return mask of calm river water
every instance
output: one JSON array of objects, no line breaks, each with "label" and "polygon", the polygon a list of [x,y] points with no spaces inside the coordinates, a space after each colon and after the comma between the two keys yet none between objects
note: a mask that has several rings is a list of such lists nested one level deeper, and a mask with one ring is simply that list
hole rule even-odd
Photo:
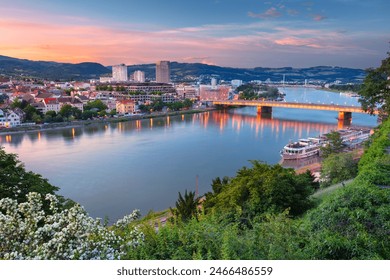
[{"label": "calm river water", "polygon": [[[234,176],[237,170],[244,166],[250,166],[249,160],[258,160],[273,164],[280,162],[279,152],[288,141],[303,137],[314,136],[337,129],[337,112],[332,112],[273,108],[273,119],[262,119],[258,117],[254,106],[221,112],[217,111],[195,114],[134,121],[123,123],[90,126],[24,134],[0,135],[0,145],[4,146],[7,152],[17,153],[27,169],[41,174],[60,189],[59,193],[74,200],[82,205],[92,217],[107,217],[113,222],[135,209],[140,209],[144,215],[150,210],[159,211],[174,205],[180,191],[195,190],[196,176],[199,175],[199,193],[203,194],[211,189],[211,180],[218,176]],[[357,99],[334,93],[312,89],[298,88],[284,88],[287,101],[358,105]],[[366,115],[353,113],[353,125],[371,127],[376,125],[376,118]]]}]

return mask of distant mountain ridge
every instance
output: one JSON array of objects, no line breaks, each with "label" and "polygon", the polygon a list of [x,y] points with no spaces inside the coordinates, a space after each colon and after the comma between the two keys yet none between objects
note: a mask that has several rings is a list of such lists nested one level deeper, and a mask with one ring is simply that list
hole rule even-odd
[{"label": "distant mountain ridge", "polygon": [[[344,83],[357,83],[362,82],[366,74],[365,70],[361,69],[346,68],[342,67],[320,66],[305,68],[294,68],[290,67],[274,68],[257,67],[255,68],[241,68],[225,67],[196,63],[187,63],[171,62],[171,77],[173,81],[177,80],[182,81],[191,81],[193,77],[205,76],[206,81],[212,76],[216,77],[220,80],[230,81],[236,79],[246,82],[254,80],[258,80],[265,81],[269,79],[274,82],[279,82],[283,80],[283,74],[286,82],[304,82],[305,79],[310,80],[319,80],[325,82],[332,82],[339,80]],[[128,66],[128,72],[131,73],[137,70],[144,71],[147,78],[151,79],[155,79],[155,64],[143,64],[141,65],[134,65]]]},{"label": "distant mountain ridge", "polygon": [[[274,82],[278,82],[282,80],[284,75],[286,82],[304,82],[305,79],[312,81],[317,80],[325,82],[331,82],[338,80],[344,83],[354,83],[361,82],[366,75],[365,70],[361,69],[346,68],[342,67],[320,66],[305,68],[294,68],[290,67],[274,68],[263,67],[249,68],[242,68],[224,67],[199,63],[187,63],[171,62],[171,75],[172,81],[194,81],[199,77],[206,82],[212,77],[216,77],[219,80],[229,81],[235,79],[243,80],[245,82],[253,80],[259,80],[264,81],[268,79]],[[21,75],[39,78],[57,80],[78,80],[96,78],[111,73],[111,67],[106,67],[98,63],[92,62],[86,62],[74,64],[70,63],[62,63],[47,61],[36,61],[14,58],[0,55],[0,74],[11,76],[19,76]],[[130,74],[137,70],[144,71],[147,79],[151,80],[155,80],[155,64],[142,64],[138,65],[128,65],[128,73]]]},{"label": "distant mountain ridge", "polygon": [[91,62],[86,62],[74,64],[70,63],[62,63],[47,61],[33,61],[31,60],[14,58],[0,55],[0,74],[4,74],[10,76],[18,76],[22,75],[46,79],[72,80],[73,79],[78,80],[88,78],[99,78],[100,75],[112,72],[107,68],[99,63]]}]

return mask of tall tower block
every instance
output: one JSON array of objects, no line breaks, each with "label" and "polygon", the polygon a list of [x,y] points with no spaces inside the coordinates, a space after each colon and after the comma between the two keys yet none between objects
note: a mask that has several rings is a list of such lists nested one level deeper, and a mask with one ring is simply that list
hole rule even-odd
[{"label": "tall tower block", "polygon": [[170,62],[168,61],[160,61],[156,63],[156,82],[161,83],[170,83]]}]

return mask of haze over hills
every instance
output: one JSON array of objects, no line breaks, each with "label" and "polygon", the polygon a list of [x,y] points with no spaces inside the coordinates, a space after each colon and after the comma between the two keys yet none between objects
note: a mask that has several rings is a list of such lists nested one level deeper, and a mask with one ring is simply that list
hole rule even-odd
[{"label": "haze over hills", "polygon": [[[325,82],[331,82],[339,80],[345,83],[351,82],[358,83],[364,79],[365,73],[364,69],[357,69],[340,67],[324,66],[320,66],[305,68],[294,68],[290,67],[276,68],[268,68],[260,67],[244,69],[246,68],[240,68],[224,67],[199,63],[187,63],[171,62],[171,75],[172,81],[196,81],[199,76],[202,80],[202,76],[206,82],[209,77],[214,76],[221,80],[229,81],[235,79],[243,80],[245,82],[253,80],[259,80],[264,81],[268,79],[278,82],[282,80],[284,74],[286,82],[298,81],[302,82],[306,79],[311,80],[319,80]],[[0,55],[0,75],[15,76],[24,76],[55,80],[76,80],[98,78],[102,75],[109,75],[111,72],[111,67],[106,67],[98,63],[88,62],[74,64],[70,63],[63,63],[47,61],[36,61],[14,58]],[[139,65],[128,65],[128,74],[138,70],[144,71],[147,79],[151,80],[155,80],[155,64],[143,64]]]}]

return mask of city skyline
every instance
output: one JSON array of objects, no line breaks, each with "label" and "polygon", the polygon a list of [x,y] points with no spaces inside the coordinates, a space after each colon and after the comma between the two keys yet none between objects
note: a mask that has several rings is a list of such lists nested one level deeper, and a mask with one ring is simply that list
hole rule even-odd
[{"label": "city skyline", "polygon": [[94,1],[92,5],[84,1],[55,1],[40,0],[36,1],[16,0],[11,2],[1,0],[0,17],[0,55],[26,59],[77,63],[86,61],[97,62],[107,66],[123,63],[127,65],[152,63],[162,60],[185,62],[197,62],[215,65],[244,68],[261,67],[307,67],[323,65],[357,68],[378,67],[389,49],[390,20],[386,12],[390,9],[390,2],[385,0],[364,1],[354,0],[302,1],[297,0],[265,1],[242,0],[184,1],[169,0],[165,1]]}]

